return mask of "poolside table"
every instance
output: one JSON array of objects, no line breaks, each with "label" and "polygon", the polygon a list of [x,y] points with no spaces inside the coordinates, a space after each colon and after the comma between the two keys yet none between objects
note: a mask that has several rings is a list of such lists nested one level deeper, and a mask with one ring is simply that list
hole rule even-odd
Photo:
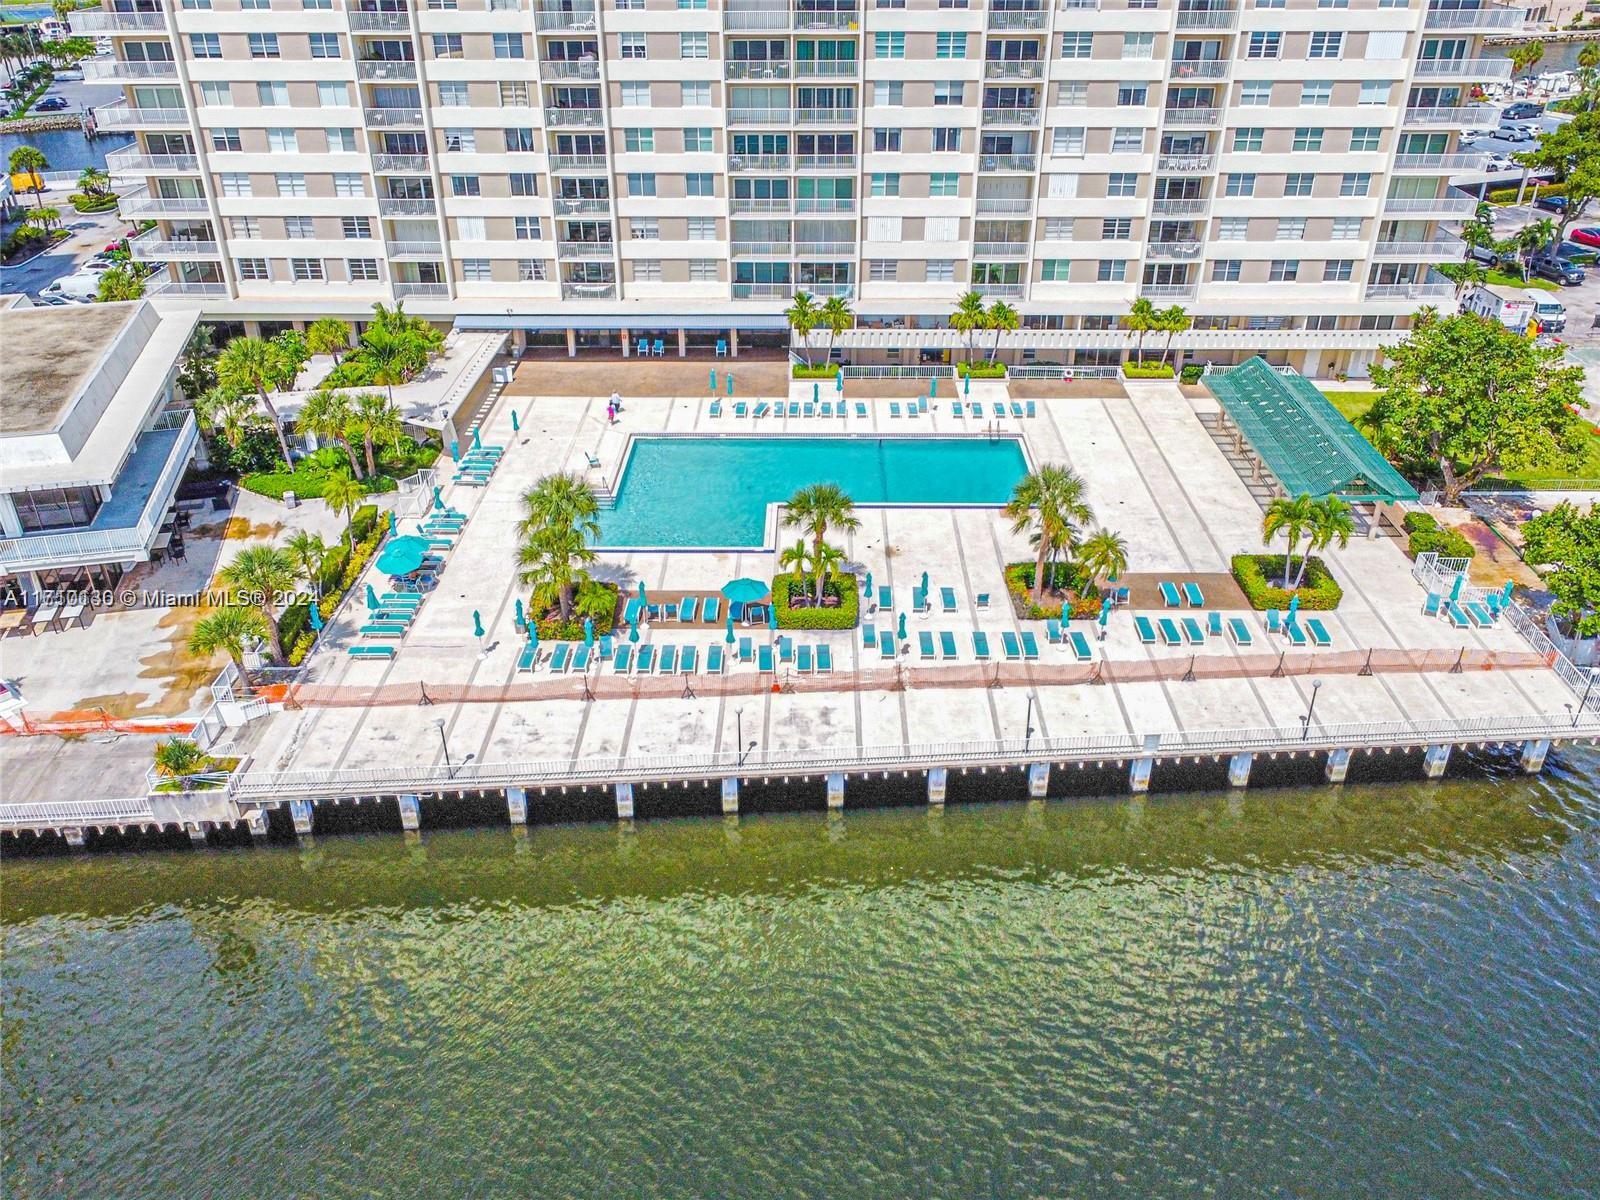
[{"label": "poolside table", "polygon": [[75,623],[81,626],[83,617],[87,606],[81,602],[74,602],[64,606],[59,613],[59,619],[62,626]]},{"label": "poolside table", "polygon": [[28,623],[28,612],[20,607],[0,612],[0,637]]},{"label": "poolside table", "polygon": [[56,619],[60,611],[60,605],[52,601],[47,601],[40,604],[34,614],[32,627],[35,634],[42,628],[49,628]]}]

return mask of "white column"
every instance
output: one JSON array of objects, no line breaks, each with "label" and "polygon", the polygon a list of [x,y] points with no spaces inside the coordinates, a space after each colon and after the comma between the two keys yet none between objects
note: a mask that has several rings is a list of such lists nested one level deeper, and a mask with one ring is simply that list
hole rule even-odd
[{"label": "white column", "polygon": [[1527,773],[1536,774],[1542,771],[1551,743],[1549,739],[1535,739],[1523,743],[1521,751],[1520,762],[1521,769]]},{"label": "white column", "polygon": [[1352,755],[1351,749],[1336,749],[1329,752],[1325,767],[1325,780],[1330,783],[1343,783],[1346,779]]},{"label": "white column", "polygon": [[723,815],[737,815],[739,808],[739,781],[737,777],[729,777],[721,780],[721,803]]},{"label": "white column", "polygon": [[634,816],[634,795],[632,783],[623,783],[615,784],[615,791],[617,815],[619,820],[631,820]]},{"label": "white column", "polygon": [[420,801],[418,796],[414,794],[406,794],[398,797],[398,804],[403,830],[410,832],[416,832],[420,830]]},{"label": "white column", "polygon": [[1440,778],[1444,774],[1452,748],[1449,744],[1428,746],[1425,753],[1424,762],[1424,772],[1426,777],[1432,779]]},{"label": "white column", "polygon": [[828,775],[826,779],[827,807],[832,810],[841,810],[844,806],[845,778],[843,773],[835,772]]},{"label": "white column", "polygon": [[1230,786],[1237,788],[1247,787],[1253,763],[1253,753],[1244,752],[1233,755],[1229,761],[1228,778]]},{"label": "white column", "polygon": [[1155,759],[1146,757],[1133,760],[1130,767],[1130,790],[1135,793],[1143,793],[1148,792]]},{"label": "white column", "polygon": [[1028,794],[1031,798],[1044,798],[1048,792],[1051,768],[1049,763],[1036,763],[1028,765],[1027,772]]},{"label": "white column", "polygon": [[942,807],[946,801],[947,781],[947,768],[940,767],[930,769],[927,776],[927,797],[929,805]]},{"label": "white column", "polygon": [[295,833],[299,836],[310,835],[313,831],[313,807],[311,802],[307,800],[290,800],[290,807]]},{"label": "white column", "polygon": [[527,792],[525,788],[507,788],[506,795],[508,818],[512,825],[523,825],[527,823],[528,813]]}]

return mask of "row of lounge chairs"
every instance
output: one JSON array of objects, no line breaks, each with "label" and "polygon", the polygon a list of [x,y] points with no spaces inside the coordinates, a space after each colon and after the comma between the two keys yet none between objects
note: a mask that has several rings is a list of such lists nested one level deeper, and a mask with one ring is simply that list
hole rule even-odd
[{"label": "row of lounge chairs", "polygon": [[1164,605],[1169,608],[1202,608],[1206,605],[1203,593],[1197,584],[1187,581],[1180,583],[1161,581],[1158,585]]},{"label": "row of lounge chairs", "polygon": [[1302,617],[1297,613],[1273,610],[1267,613],[1266,623],[1268,632],[1281,632],[1294,647],[1302,648],[1310,644],[1320,648],[1330,647],[1333,641],[1322,621],[1316,617]]},{"label": "row of lounge chairs", "polygon": [[[959,656],[959,644],[955,631],[918,629],[915,637],[919,658],[923,661],[949,661]],[[1038,639],[1034,632],[1004,630],[998,634],[1004,658],[1009,661],[1035,661],[1040,655]],[[877,649],[884,659],[894,659],[899,651],[895,629],[890,626],[863,624],[862,629],[862,645],[864,650]],[[981,662],[991,660],[993,656],[989,631],[973,630],[968,634],[973,657]]]},{"label": "row of lounge chairs", "polygon": [[1169,647],[1194,646],[1204,645],[1208,637],[1228,637],[1237,647],[1246,648],[1253,644],[1253,634],[1248,624],[1240,617],[1224,618],[1221,613],[1213,611],[1205,615],[1204,624],[1195,616],[1150,618],[1142,614],[1135,614],[1134,621],[1137,637],[1142,644],[1153,645],[1159,642]]},{"label": "row of lounge chairs", "polygon": [[[942,586],[936,589],[930,585],[926,592],[919,586],[913,586],[911,592],[911,610],[924,614],[933,612],[932,598],[937,589],[941,613],[953,615],[958,612],[957,595],[954,588]],[[876,589],[876,611],[888,611],[894,608],[893,589],[888,585],[878,585]],[[990,607],[991,597],[989,593],[978,593],[975,598],[976,608],[986,610]]]},{"label": "row of lounge chairs", "polygon": [[1500,593],[1491,591],[1482,599],[1455,600],[1432,593],[1428,593],[1423,610],[1425,615],[1448,620],[1453,627],[1459,629],[1491,627],[1496,623],[1503,604]]},{"label": "row of lounge chairs", "polygon": [[[811,401],[735,401],[728,406],[734,418],[809,418],[842,419],[849,416],[853,405],[854,416],[865,419],[870,414],[867,402],[839,399]],[[889,418],[894,419],[919,417],[930,412],[928,397],[904,401],[892,400],[887,403]],[[993,402],[989,405],[993,418],[1034,418],[1037,414],[1036,402]],[[986,415],[983,402],[954,400],[950,404],[951,415],[963,419],[983,419]],[[722,399],[714,398],[707,409],[710,418],[721,418],[725,411]]]},{"label": "row of lounge chairs", "polygon": [[[650,602],[648,596],[642,600],[635,595],[625,603],[624,618],[625,624],[634,625],[646,621],[702,622],[715,625],[722,617],[723,597],[713,594],[704,596],[690,596],[678,601]],[[745,605],[730,602],[730,610],[735,620],[743,620]]]},{"label": "row of lounge chairs", "polygon": [[457,471],[453,478],[454,483],[474,487],[485,487],[504,454],[504,448],[499,446],[480,445],[469,450],[457,463]]},{"label": "row of lounge chairs", "polygon": [[404,638],[425,601],[421,593],[387,592],[379,595],[377,609],[367,611],[367,622],[358,630],[362,640],[349,646],[347,653],[354,658],[393,659],[397,650],[394,643]]},{"label": "row of lounge chairs", "polygon": [[[719,641],[706,645],[623,641],[607,635],[592,647],[581,643],[555,642],[546,662],[549,673],[583,673],[593,665],[608,664],[613,674],[666,675],[722,674],[731,663],[755,664],[760,673],[773,673],[779,664],[803,673],[829,674],[833,669],[833,648],[827,643],[796,643],[788,637],[757,643],[750,637],[740,638],[735,648]],[[534,671],[542,656],[540,646],[525,645],[518,663],[518,670]]]}]

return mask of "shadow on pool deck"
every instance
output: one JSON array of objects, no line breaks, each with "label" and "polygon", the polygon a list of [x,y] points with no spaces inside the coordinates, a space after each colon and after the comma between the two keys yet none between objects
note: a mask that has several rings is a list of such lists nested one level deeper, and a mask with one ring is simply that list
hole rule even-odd
[{"label": "shadow on pool deck", "polygon": [[705,397],[710,395],[710,371],[717,371],[720,396],[727,397],[726,373],[731,370],[734,376],[735,400],[788,395],[788,360],[727,359],[712,363],[669,359],[635,359],[607,361],[542,359],[520,363],[506,394],[514,397],[531,395],[605,397],[617,390],[625,400],[630,396]]}]

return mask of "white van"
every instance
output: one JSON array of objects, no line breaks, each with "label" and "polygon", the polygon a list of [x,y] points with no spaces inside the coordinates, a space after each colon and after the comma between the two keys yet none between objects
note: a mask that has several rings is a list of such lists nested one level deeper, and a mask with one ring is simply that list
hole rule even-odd
[{"label": "white van", "polygon": [[1471,291],[1462,305],[1463,311],[1471,312],[1501,323],[1507,328],[1519,333],[1526,330],[1533,315],[1533,305],[1525,291],[1498,285],[1480,284]]},{"label": "white van", "polygon": [[51,304],[92,302],[98,294],[100,276],[96,273],[83,272],[62,277],[40,290],[39,298],[43,303]]},{"label": "white van", "polygon": [[1529,288],[1525,294],[1533,305],[1532,319],[1536,322],[1542,332],[1556,333],[1564,330],[1567,319],[1566,309],[1551,293]]}]

